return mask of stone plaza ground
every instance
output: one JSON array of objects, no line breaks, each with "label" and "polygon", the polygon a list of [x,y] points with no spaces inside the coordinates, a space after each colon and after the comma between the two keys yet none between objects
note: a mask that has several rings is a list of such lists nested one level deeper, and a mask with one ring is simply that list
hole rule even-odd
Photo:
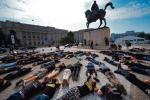
[{"label": "stone plaza ground", "polygon": [[[125,98],[125,100],[150,100],[150,97],[146,95],[139,89],[134,85],[132,84],[128,81],[122,76],[117,74],[115,74],[119,81],[124,85],[126,89],[128,94]],[[32,72],[22,77],[12,80],[12,85],[10,86],[6,89],[0,93],[0,100],[4,100],[11,94],[20,89],[15,88],[15,83],[20,79],[30,75],[31,74],[35,73],[40,69],[40,65],[38,66],[34,66]],[[86,80],[87,79],[85,74],[86,70],[86,67],[85,67],[89,61],[85,60],[86,56],[82,56],[81,59],[83,59],[79,62],[83,64],[83,65],[80,72],[79,80],[77,81],[72,81],[72,80],[70,77],[69,88],[79,85],[83,84]],[[67,48],[63,50],[66,51],[73,51],[71,52],[80,51],[86,51],[100,55],[99,56],[99,57],[95,59],[97,60],[104,63],[113,71],[115,71],[117,68],[114,66],[109,64],[104,61],[103,60],[106,55],[99,53],[99,50],[83,49],[79,49],[75,47],[71,47],[73,48]],[[97,83],[99,87],[106,84],[108,82],[109,82],[105,76],[100,72],[98,72],[98,78],[100,81],[100,83]],[[90,94],[81,99],[82,100],[103,100],[105,99],[101,98],[95,94]],[[60,63],[56,65],[56,66],[63,62],[67,65],[69,64],[73,64],[77,62],[79,60],[75,58],[67,59],[62,58]],[[61,88],[56,92],[54,98],[53,96],[53,100],[58,97],[59,97],[69,89],[67,88]],[[41,52],[39,53],[48,52],[56,49],[54,48],[47,47],[47,48],[39,48],[36,50]],[[140,74],[134,73],[140,80],[150,79],[149,77],[145,76]],[[61,72],[59,76],[58,76],[60,79],[61,81],[62,77]],[[24,66],[26,67],[33,66],[31,65],[32,64]],[[127,68],[127,66],[123,65],[124,68]],[[1,75],[0,77],[2,77],[5,75]],[[97,65],[94,66],[98,67]],[[60,48],[63,49],[63,47]],[[32,98],[33,100],[35,99],[33,98]],[[44,51],[42,50],[44,49]]]}]

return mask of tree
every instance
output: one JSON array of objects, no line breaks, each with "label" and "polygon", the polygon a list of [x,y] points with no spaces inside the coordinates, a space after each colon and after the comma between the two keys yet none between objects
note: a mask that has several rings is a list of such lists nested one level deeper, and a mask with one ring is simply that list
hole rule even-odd
[{"label": "tree", "polygon": [[148,33],[145,35],[145,39],[150,40],[150,33]]},{"label": "tree", "polygon": [[6,37],[1,29],[0,30],[0,46],[5,44],[6,40]]},{"label": "tree", "polygon": [[74,36],[73,32],[69,31],[71,32],[68,32],[67,36],[63,38],[61,38],[60,43],[64,45],[65,44],[74,43]]},{"label": "tree", "polygon": [[138,34],[138,38],[139,37],[145,38],[145,34],[146,33],[142,32]]},{"label": "tree", "polygon": [[150,40],[150,34],[148,33],[147,33],[142,32],[138,34],[138,37],[140,37],[144,38],[148,40]]}]

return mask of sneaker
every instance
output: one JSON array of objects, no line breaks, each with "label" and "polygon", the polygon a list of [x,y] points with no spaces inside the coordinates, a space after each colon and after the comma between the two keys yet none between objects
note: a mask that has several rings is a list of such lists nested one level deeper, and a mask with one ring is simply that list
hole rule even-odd
[{"label": "sneaker", "polygon": [[16,86],[20,85],[23,81],[22,79],[20,80],[17,82],[16,81]]}]

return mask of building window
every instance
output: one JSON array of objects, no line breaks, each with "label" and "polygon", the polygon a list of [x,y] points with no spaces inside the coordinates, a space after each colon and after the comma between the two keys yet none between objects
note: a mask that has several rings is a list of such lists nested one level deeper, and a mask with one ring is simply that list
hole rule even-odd
[{"label": "building window", "polygon": [[30,39],[31,37],[29,34],[28,38]]},{"label": "building window", "polygon": [[29,45],[32,45],[31,41],[30,43],[29,41]]},{"label": "building window", "polygon": [[34,42],[35,47],[36,46],[36,42]]},{"label": "building window", "polygon": [[25,44],[24,42],[24,46],[27,46],[26,42]]},{"label": "building window", "polygon": [[38,34],[37,39],[39,39],[40,38]]},{"label": "building window", "polygon": [[24,35],[21,37],[24,39],[27,37]]},{"label": "building window", "polygon": [[43,35],[41,35],[41,40],[43,40]]},{"label": "building window", "polygon": [[47,37],[45,37],[45,41],[47,41]]},{"label": "building window", "polygon": [[35,35],[33,35],[33,39],[35,39]]},{"label": "building window", "polygon": [[144,41],[144,39],[137,39],[137,41]]},{"label": "building window", "polygon": [[38,45],[40,45],[40,42],[38,42]]}]

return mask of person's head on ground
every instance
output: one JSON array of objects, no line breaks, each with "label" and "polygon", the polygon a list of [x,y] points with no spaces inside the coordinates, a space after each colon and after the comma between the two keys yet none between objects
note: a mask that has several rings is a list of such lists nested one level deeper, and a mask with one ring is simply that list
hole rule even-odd
[{"label": "person's head on ground", "polygon": [[107,83],[105,85],[100,88],[97,92],[98,95],[101,96],[105,95],[112,91],[112,87],[111,84]]},{"label": "person's head on ground", "polygon": [[62,63],[58,66],[61,67],[65,67],[67,66],[63,63]]},{"label": "person's head on ground", "polygon": [[52,83],[59,84],[60,82],[58,78],[52,78],[51,81]]},{"label": "person's head on ground", "polygon": [[44,77],[43,82],[44,83],[50,82],[49,81],[50,79],[48,77]]}]

